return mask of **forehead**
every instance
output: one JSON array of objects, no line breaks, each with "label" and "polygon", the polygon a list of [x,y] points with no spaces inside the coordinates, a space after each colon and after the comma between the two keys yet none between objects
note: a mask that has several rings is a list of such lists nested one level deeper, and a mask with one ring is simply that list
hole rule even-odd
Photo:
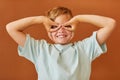
[{"label": "forehead", "polygon": [[57,19],[53,20],[57,23],[62,24],[70,20],[71,18],[71,16],[67,14],[63,15],[61,15],[55,18]]}]

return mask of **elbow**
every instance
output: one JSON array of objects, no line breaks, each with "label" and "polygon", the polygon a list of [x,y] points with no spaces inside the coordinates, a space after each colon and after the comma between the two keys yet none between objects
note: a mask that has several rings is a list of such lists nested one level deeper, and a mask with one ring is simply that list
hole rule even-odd
[{"label": "elbow", "polygon": [[113,30],[116,28],[116,20],[112,18],[109,18],[107,21],[106,26],[108,29]]},{"label": "elbow", "polygon": [[10,22],[10,24],[9,22],[6,26],[6,29],[8,33],[11,32],[18,30],[17,29],[14,24]]},{"label": "elbow", "polygon": [[111,19],[110,21],[110,25],[114,30],[116,26],[116,20],[115,19]]},{"label": "elbow", "polygon": [[6,30],[9,34],[13,32],[14,32],[14,27],[10,24],[12,23],[8,23],[6,26]]},{"label": "elbow", "polygon": [[9,22],[6,26],[6,30],[9,34],[15,31],[16,30],[14,26],[10,23]]},{"label": "elbow", "polygon": [[8,24],[7,23],[6,28],[6,29],[8,33],[11,29],[11,26]]}]

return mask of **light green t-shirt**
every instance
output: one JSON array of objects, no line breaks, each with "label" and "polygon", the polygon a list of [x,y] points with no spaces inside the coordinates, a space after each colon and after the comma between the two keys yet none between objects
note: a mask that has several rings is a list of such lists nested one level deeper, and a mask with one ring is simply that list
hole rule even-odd
[{"label": "light green t-shirt", "polygon": [[74,43],[70,43],[66,45],[54,44],[50,44],[46,42],[48,41],[42,40],[36,40],[28,35],[27,34],[26,41],[24,47],[18,46],[18,51],[19,55],[24,57],[31,61],[35,66],[38,76],[38,80],[89,80],[90,75],[91,71],[91,62],[96,58],[107,51],[106,46],[105,44],[104,44],[100,46],[97,41],[96,38],[96,32],[94,32],[91,36],[81,41],[76,42]]}]

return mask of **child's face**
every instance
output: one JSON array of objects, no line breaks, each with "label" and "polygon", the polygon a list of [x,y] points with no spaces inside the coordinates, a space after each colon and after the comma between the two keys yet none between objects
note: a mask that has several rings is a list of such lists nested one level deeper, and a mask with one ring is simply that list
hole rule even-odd
[{"label": "child's face", "polygon": [[55,22],[59,25],[58,27],[60,28],[58,29],[57,30],[52,32],[48,32],[48,35],[51,40],[58,44],[66,44],[70,42],[74,35],[74,32],[66,29],[66,28],[63,24],[70,20],[72,18],[68,15],[61,15],[57,17],[56,18],[54,21]]}]

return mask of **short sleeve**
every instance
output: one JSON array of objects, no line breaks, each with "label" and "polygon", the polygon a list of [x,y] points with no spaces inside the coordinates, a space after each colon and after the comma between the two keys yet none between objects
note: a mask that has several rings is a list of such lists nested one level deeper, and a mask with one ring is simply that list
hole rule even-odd
[{"label": "short sleeve", "polygon": [[24,46],[25,47],[20,47],[22,46],[18,45],[18,52],[19,56],[25,57],[26,58],[32,62],[35,63],[36,59],[39,54],[38,55],[38,50],[39,46],[38,48],[39,42],[40,41],[33,39],[35,38],[30,37],[30,36],[28,33],[26,36],[26,40]]},{"label": "short sleeve", "polygon": [[101,45],[100,46],[96,38],[96,36],[97,32],[93,32],[92,36],[90,36],[90,37],[83,40],[82,41],[82,46],[86,54],[87,54],[91,61],[93,60],[102,54],[106,52],[107,52],[107,50],[106,43],[104,43]]}]

